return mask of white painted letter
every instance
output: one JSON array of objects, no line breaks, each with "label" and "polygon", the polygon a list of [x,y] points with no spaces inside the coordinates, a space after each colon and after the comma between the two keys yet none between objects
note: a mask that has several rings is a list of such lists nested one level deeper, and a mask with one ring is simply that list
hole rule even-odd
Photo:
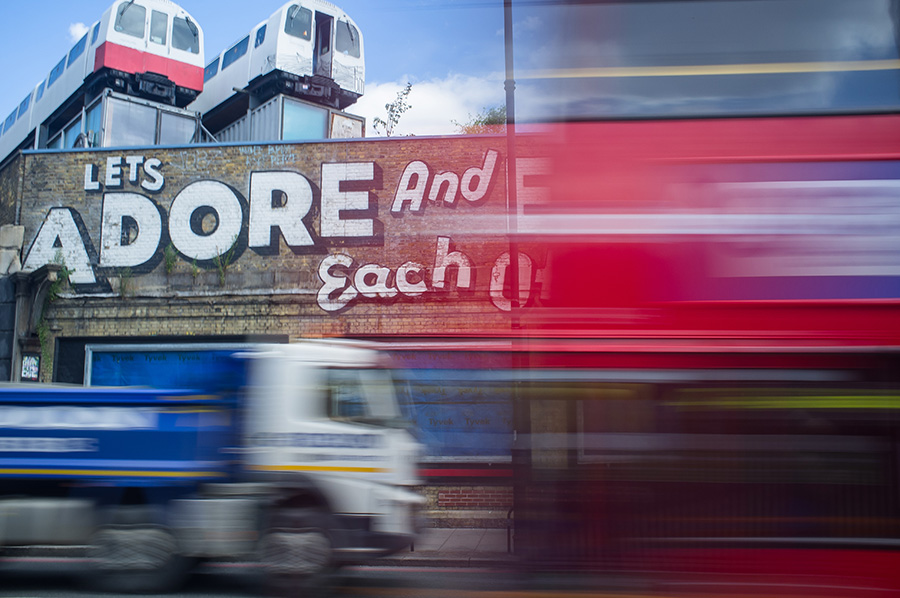
[{"label": "white painted letter", "polygon": [[[199,181],[188,185],[173,199],[169,215],[169,233],[173,244],[187,259],[208,260],[223,254],[231,248],[241,231],[243,215],[241,204],[234,192],[225,184],[215,181]],[[216,213],[217,225],[212,232],[205,234],[200,230],[199,221],[191,223],[196,211],[206,206]]]},{"label": "white painted letter", "polygon": [[58,253],[71,273],[70,280],[73,284],[90,284],[96,282],[85,245],[86,240],[82,238],[73,215],[75,211],[69,208],[51,208],[35,238],[25,260],[23,270],[32,271],[55,261]]},{"label": "white painted letter", "polygon": [[437,242],[437,247],[433,277],[433,287],[443,289],[445,285],[445,279],[447,267],[458,266],[457,283],[457,288],[470,288],[472,284],[472,264],[470,259],[464,254],[458,251],[450,252],[449,249],[451,241],[450,237],[438,237]]},{"label": "white painted letter", "polygon": [[[138,266],[150,260],[158,249],[162,233],[162,223],[160,214],[155,203],[144,196],[134,193],[108,193],[104,195],[102,213],[100,245],[100,265],[104,267],[131,267]],[[122,223],[124,217],[131,217],[137,224],[138,234],[134,242],[122,246]]]},{"label": "white painted letter", "polygon": [[[249,247],[269,247],[272,243],[272,229],[277,227],[289,247],[313,246],[314,241],[302,219],[308,214],[313,202],[312,190],[308,180],[300,174],[292,172],[253,172],[250,177],[249,242]],[[274,249],[278,248],[277,236]],[[276,196],[280,201],[275,201]]]},{"label": "white painted letter", "polygon": [[[492,303],[499,309],[503,311],[511,311],[511,299],[505,297],[503,293],[509,267],[511,263],[510,255],[508,252],[500,255],[496,261],[491,273],[490,294]],[[519,306],[525,306],[529,300],[531,292],[533,267],[531,257],[519,251],[518,256],[519,269],[518,274],[519,298]]]},{"label": "white painted letter", "polygon": [[367,210],[369,206],[369,191],[340,191],[340,183],[344,181],[372,181],[374,177],[374,162],[364,162],[360,163],[322,163],[322,187],[320,233],[322,237],[374,237],[374,220],[370,218],[341,218],[342,211],[359,210]]},{"label": "white painted letter", "polygon": [[[406,262],[397,270],[396,283],[399,290],[405,295],[412,297],[420,296],[428,291],[425,281],[424,271],[425,269],[423,265],[413,262]],[[419,281],[414,283],[410,282],[408,277],[412,274],[418,275]]]},{"label": "white painted letter", "polygon": [[142,188],[150,192],[155,192],[162,189],[164,182],[164,178],[162,174],[159,170],[162,164],[160,160],[156,158],[152,158],[145,161],[144,164],[144,173],[150,177],[150,180],[144,180],[141,184]]},{"label": "white painted letter", "polygon": [[[464,198],[470,202],[476,202],[482,199],[485,195],[490,185],[499,153],[494,150],[488,150],[485,156],[483,167],[472,167],[466,170],[462,178],[461,187],[461,192]],[[475,189],[471,189],[472,181],[477,178],[478,183]]]},{"label": "white painted letter", "polygon": [[[342,266],[348,270],[352,265],[352,258],[344,254],[334,254],[324,258],[320,264],[318,274],[324,284],[317,294],[317,301],[320,307],[327,311],[338,311],[350,305],[358,296],[358,291],[349,282],[346,274],[339,273],[335,274],[331,271],[337,266]],[[339,291],[338,296],[332,296]]]},{"label": "white painted letter", "polygon": [[121,157],[116,156],[116,157],[111,156],[107,158],[106,164],[105,183],[106,187],[118,188],[122,185],[121,176]]},{"label": "white painted letter", "polygon": [[100,184],[97,175],[97,167],[93,164],[85,164],[84,183],[84,191],[96,191],[100,189]]},{"label": "white painted letter", "polygon": [[379,297],[384,298],[391,298],[396,296],[398,292],[396,288],[389,286],[388,282],[391,272],[389,268],[376,264],[368,264],[359,268],[355,274],[354,279],[354,284],[356,288],[364,297],[371,298]]},{"label": "white painted letter", "polygon": [[[391,209],[392,213],[402,213],[403,205],[408,202],[410,203],[410,211],[415,212],[421,211],[422,207],[422,202],[430,173],[427,165],[421,161],[413,161],[407,165],[398,184],[394,200]],[[410,188],[410,184],[414,175],[416,179],[415,187]]]},{"label": "white painted letter", "polygon": [[441,186],[445,181],[447,184],[447,189],[443,197],[443,203],[452,207],[456,203],[459,186],[459,178],[454,172],[446,172],[435,176],[430,189],[429,198],[432,201],[437,201]]},{"label": "white painted letter", "polygon": [[138,167],[142,164],[144,160],[144,156],[126,156],[125,159],[126,163],[129,167],[129,181],[136,184],[138,176]]}]

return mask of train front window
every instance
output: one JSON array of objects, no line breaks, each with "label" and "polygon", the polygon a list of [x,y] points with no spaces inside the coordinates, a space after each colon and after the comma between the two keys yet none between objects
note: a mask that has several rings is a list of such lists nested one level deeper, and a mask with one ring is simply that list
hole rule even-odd
[{"label": "train front window", "polygon": [[173,21],[172,40],[172,47],[179,50],[187,51],[194,54],[199,54],[199,31],[196,25],[188,18],[175,17]]},{"label": "train front window", "polygon": [[355,57],[360,57],[360,51],[359,34],[357,30],[353,25],[346,21],[338,21],[337,27],[336,44],[336,50],[340,53]]},{"label": "train front window", "polygon": [[167,40],[167,36],[168,14],[154,10],[151,12],[150,35],[150,41],[161,45],[165,45]]},{"label": "train front window", "polygon": [[120,5],[118,9],[115,24],[115,31],[139,38],[143,38],[145,31],[146,9],[142,6],[133,2],[127,2]]},{"label": "train front window", "polygon": [[309,9],[303,8],[298,5],[291,5],[287,11],[284,30],[286,34],[306,40],[311,40],[312,18],[312,13]]},{"label": "train front window", "polygon": [[264,24],[257,30],[255,40],[254,48],[259,47],[263,43],[265,39],[266,29],[266,25]]}]

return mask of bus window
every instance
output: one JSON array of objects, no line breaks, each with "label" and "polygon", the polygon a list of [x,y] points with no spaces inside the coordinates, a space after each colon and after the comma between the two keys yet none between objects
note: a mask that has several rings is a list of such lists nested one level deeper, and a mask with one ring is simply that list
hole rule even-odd
[{"label": "bus window", "polygon": [[246,53],[249,45],[249,35],[228,50],[227,50],[223,56],[222,61],[222,71],[235,61]]},{"label": "bus window", "polygon": [[340,53],[348,55],[356,58],[360,57],[360,52],[359,35],[357,30],[353,25],[346,21],[338,21],[337,27],[336,44],[336,50]]},{"label": "bus window", "polygon": [[527,85],[528,92],[555,104],[565,119],[825,113],[857,111],[896,111],[900,106],[896,6],[891,0],[792,0],[784,2],[758,2],[754,0],[713,0],[700,2],[664,1],[567,3],[548,22],[549,39],[542,69]]},{"label": "bus window", "polygon": [[195,54],[199,54],[199,31],[195,24],[189,19],[175,17],[173,23],[172,47],[179,50],[183,50]]},{"label": "bus window", "polygon": [[257,30],[254,48],[259,47],[263,43],[265,39],[266,29],[266,25],[264,24]]},{"label": "bus window", "polygon": [[85,34],[77,43],[72,49],[69,54],[67,65],[67,67],[72,65],[75,60],[80,57],[84,50],[86,46],[87,40],[87,34]]},{"label": "bus window", "polygon": [[284,30],[288,35],[306,40],[310,40],[311,36],[312,14],[310,10],[301,7],[297,5],[291,5],[287,12]]},{"label": "bus window", "polygon": [[213,77],[218,71],[219,59],[218,57],[206,67],[204,71],[204,83]]},{"label": "bus window", "polygon": [[145,30],[146,9],[142,6],[131,2],[120,5],[118,9],[115,24],[115,31],[139,38],[143,38]]},{"label": "bus window", "polygon": [[150,36],[150,41],[161,45],[165,45],[167,40],[167,34],[168,14],[154,10],[151,13]]}]

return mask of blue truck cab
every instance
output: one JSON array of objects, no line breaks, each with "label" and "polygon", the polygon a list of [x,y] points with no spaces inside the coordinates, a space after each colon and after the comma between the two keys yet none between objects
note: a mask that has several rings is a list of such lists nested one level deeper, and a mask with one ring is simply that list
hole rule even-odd
[{"label": "blue truck cab", "polygon": [[101,587],[119,591],[157,591],[173,588],[199,559],[239,559],[259,564],[272,579],[315,584],[338,566],[396,552],[412,542],[419,528],[418,513],[423,500],[412,488],[417,482],[417,462],[422,451],[402,422],[389,370],[384,369],[378,351],[364,344],[335,341],[305,341],[281,345],[261,345],[236,353],[233,366],[246,383],[235,385],[219,374],[201,389],[116,388],[45,385],[0,385],[0,551],[35,546],[67,546],[89,558],[90,571]]}]

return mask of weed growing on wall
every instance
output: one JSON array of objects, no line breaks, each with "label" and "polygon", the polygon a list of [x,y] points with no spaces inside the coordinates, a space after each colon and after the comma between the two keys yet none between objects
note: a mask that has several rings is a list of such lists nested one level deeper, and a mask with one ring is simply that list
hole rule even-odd
[{"label": "weed growing on wall", "polygon": [[226,252],[217,254],[214,259],[218,275],[218,278],[220,286],[224,286],[227,269],[233,260],[235,251],[236,250],[237,236],[235,236],[232,241],[231,247]]},{"label": "weed growing on wall", "polygon": [[171,242],[164,248],[164,261],[165,271],[167,275],[172,273],[174,269],[177,258],[177,253],[175,249],[173,244]]}]

